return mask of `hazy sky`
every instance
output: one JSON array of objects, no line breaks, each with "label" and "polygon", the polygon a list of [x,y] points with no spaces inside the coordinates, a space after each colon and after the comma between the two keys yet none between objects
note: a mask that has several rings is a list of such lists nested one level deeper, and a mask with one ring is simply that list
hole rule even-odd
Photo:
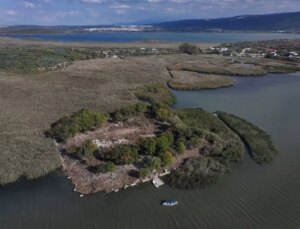
[{"label": "hazy sky", "polygon": [[296,11],[300,11],[300,0],[0,0],[0,25],[23,24],[56,25],[71,25],[94,24],[106,24],[138,21],[143,20],[168,20],[198,18],[214,18],[248,14],[261,14],[279,12]]}]

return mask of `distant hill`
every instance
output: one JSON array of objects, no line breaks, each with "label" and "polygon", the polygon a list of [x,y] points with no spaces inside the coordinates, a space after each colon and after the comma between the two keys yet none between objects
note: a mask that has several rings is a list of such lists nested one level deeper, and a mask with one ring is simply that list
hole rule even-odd
[{"label": "distant hill", "polygon": [[[203,32],[226,31],[262,31],[271,32],[275,31],[290,32],[300,32],[300,12],[293,12],[291,13],[283,13],[260,15],[244,15],[227,18],[211,19],[196,19],[175,21],[163,22],[158,23],[157,21],[153,20],[151,21],[147,20],[136,22],[136,25],[152,25],[152,27],[146,27],[141,29],[140,31],[169,31],[192,32]],[[92,28],[120,28],[121,24],[117,25],[97,25],[75,26],[46,26],[24,25],[19,25],[0,27],[0,35],[23,34],[42,34],[65,33],[76,33],[87,32],[87,29]]]},{"label": "distant hill", "polygon": [[166,22],[154,24],[154,26],[161,28],[162,30],[177,31],[211,31],[215,30],[228,31],[277,31],[300,32],[300,12],[293,12],[291,13],[283,13],[260,15],[245,15],[232,17],[228,18],[210,19],[197,19],[174,21]]}]

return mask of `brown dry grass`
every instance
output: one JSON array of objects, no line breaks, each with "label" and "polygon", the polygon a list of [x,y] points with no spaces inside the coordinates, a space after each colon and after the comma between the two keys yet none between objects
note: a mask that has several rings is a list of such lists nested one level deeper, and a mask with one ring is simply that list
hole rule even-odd
[{"label": "brown dry grass", "polygon": [[89,108],[94,110],[110,112],[125,105],[136,101],[133,93],[134,89],[149,83],[161,83],[165,82],[169,79],[169,75],[166,69],[164,61],[158,57],[149,57],[145,58],[130,58],[125,60],[115,59],[101,59],[76,62],[67,69],[36,75],[19,75],[0,72],[0,105],[1,109],[0,116],[0,184],[4,184],[12,182],[16,180],[21,176],[29,178],[34,178],[44,175],[60,166],[60,161],[54,145],[51,140],[44,137],[44,131],[49,128],[51,123],[65,115],[68,115],[82,108]]},{"label": "brown dry grass", "polygon": [[[65,69],[41,74],[22,75],[0,72],[0,184],[10,183],[22,176],[29,178],[35,178],[48,173],[61,165],[58,154],[52,141],[44,137],[44,131],[49,128],[50,124],[63,116],[68,115],[83,108],[87,108],[98,111],[105,111],[109,112],[136,101],[134,94],[135,89],[148,84],[158,83],[164,85],[170,78],[167,66],[189,65],[204,66],[208,63],[212,66],[224,66],[230,62],[228,58],[209,56],[192,56],[180,54],[180,55],[136,57],[124,59],[99,59],[75,62]],[[12,45],[20,45],[18,42],[27,45],[31,44],[38,45],[44,42],[28,41],[18,41],[17,44],[10,40],[0,39],[3,45],[6,41]],[[55,45],[66,45],[65,43]]]},{"label": "brown dry grass", "polygon": [[212,74],[202,74],[194,72],[185,71],[177,70],[173,70],[175,71],[170,71],[172,78],[168,83],[169,87],[176,90],[190,90],[209,89],[213,89],[217,88],[230,86],[234,85],[234,80],[231,78],[227,76],[216,75]]}]

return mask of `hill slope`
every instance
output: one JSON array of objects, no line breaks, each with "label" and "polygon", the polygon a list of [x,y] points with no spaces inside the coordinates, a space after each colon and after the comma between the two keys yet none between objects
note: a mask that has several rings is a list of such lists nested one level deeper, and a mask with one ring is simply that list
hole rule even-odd
[{"label": "hill slope", "polygon": [[232,17],[228,18],[210,19],[197,19],[165,22],[156,24],[154,25],[164,30],[181,31],[201,31],[218,30],[241,31],[272,31],[283,30],[292,32],[293,31],[300,31],[300,12],[294,12],[292,13],[283,13],[260,15],[248,15]]}]

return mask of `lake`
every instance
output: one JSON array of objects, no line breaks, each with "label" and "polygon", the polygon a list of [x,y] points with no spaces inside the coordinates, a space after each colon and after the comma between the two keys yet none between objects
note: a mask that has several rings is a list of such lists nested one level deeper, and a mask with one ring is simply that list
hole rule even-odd
[{"label": "lake", "polygon": [[10,36],[15,38],[30,39],[34,39],[51,41],[74,42],[116,42],[114,43],[123,42],[128,42],[147,41],[151,40],[162,41],[185,42],[219,43],[235,42],[248,41],[263,40],[278,39],[287,39],[300,38],[300,34],[271,33],[204,33],[189,33],[155,32],[103,32],[99,33],[89,33],[67,34],[48,34],[26,35],[18,35]]},{"label": "lake", "polygon": [[[78,194],[73,192],[73,187],[65,177],[59,172],[34,181],[23,181],[0,188],[0,229],[103,229],[108,228],[121,229],[150,229],[154,228],[175,229],[197,229],[202,228],[221,229],[251,229],[256,228],[269,229],[280,228],[296,229],[300,228],[300,140],[300,73],[284,75],[273,75],[256,78],[236,78],[237,86],[215,90],[173,92],[178,100],[176,107],[180,108],[193,107],[203,107],[210,111],[222,110],[227,111],[247,119],[256,124],[270,133],[280,153],[273,163],[265,165],[258,165],[246,155],[243,163],[236,163],[232,165],[232,171],[219,183],[205,190],[183,191],[173,189],[165,185],[159,189],[154,188],[150,183],[116,193],[105,195],[101,193],[80,198]],[[162,199],[176,199],[181,204],[172,208],[166,208],[159,205]]]}]

